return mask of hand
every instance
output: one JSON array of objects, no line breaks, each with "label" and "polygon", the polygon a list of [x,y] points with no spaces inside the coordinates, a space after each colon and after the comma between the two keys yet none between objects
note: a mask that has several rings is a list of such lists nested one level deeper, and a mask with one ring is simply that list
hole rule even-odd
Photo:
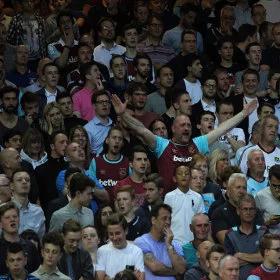
[{"label": "hand", "polygon": [[141,279],[142,274],[141,271],[140,271],[136,269],[134,270],[134,274],[137,279]]},{"label": "hand", "polygon": [[170,246],[172,243],[172,241],[174,237],[173,233],[169,227],[167,227],[164,229],[165,237],[165,242],[167,246]]},{"label": "hand", "polygon": [[74,43],[74,38],[75,40],[74,34],[72,29],[68,29],[70,30],[66,32],[68,33],[64,32],[65,40],[65,45],[68,47],[72,47]]},{"label": "hand", "polygon": [[96,89],[99,90],[103,90],[104,88],[104,87],[101,80],[99,79],[98,79],[95,84],[96,84]]},{"label": "hand", "polygon": [[246,117],[250,115],[257,107],[258,103],[257,100],[254,100],[249,103],[244,105],[243,111],[244,115],[244,117]]},{"label": "hand", "polygon": [[238,259],[240,267],[241,266],[248,264],[248,262],[242,259],[242,253],[240,252],[237,253],[236,252],[234,256]]},{"label": "hand", "polygon": [[28,123],[30,126],[33,122],[33,118],[32,114],[29,114],[25,116],[25,119]]},{"label": "hand", "polygon": [[278,215],[275,215],[271,216],[269,220],[265,222],[265,225],[269,226],[276,225],[280,223],[280,216]]},{"label": "hand", "polygon": [[112,103],[116,113],[118,114],[116,115],[121,115],[125,112],[127,104],[128,101],[124,101],[126,102],[124,103],[123,104],[119,97],[115,94],[112,94]]}]

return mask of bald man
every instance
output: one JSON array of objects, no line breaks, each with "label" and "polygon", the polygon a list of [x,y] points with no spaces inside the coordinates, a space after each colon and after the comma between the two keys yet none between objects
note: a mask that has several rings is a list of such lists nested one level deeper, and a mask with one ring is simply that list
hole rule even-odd
[{"label": "bald man", "polygon": [[219,264],[219,274],[220,280],[238,280],[239,278],[239,262],[237,258],[233,256],[229,255],[225,255],[220,261]]}]

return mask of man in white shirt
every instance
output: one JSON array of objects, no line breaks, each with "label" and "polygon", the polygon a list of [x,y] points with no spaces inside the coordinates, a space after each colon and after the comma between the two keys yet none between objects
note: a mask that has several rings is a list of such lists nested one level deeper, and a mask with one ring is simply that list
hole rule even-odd
[{"label": "man in white shirt", "polygon": [[103,280],[110,279],[114,278],[117,273],[126,269],[133,270],[136,276],[137,280],[144,280],[144,260],[142,251],[140,248],[126,240],[126,236],[127,224],[125,218],[117,214],[113,214],[108,217],[107,224],[107,230],[110,243],[107,244],[100,247],[97,252],[97,266],[96,264],[97,277],[99,280]]},{"label": "man in white shirt", "polygon": [[181,165],[176,168],[175,173],[173,179],[177,187],[175,190],[167,193],[164,200],[164,203],[168,204],[172,209],[171,229],[174,234],[174,239],[182,244],[182,245],[189,242],[193,239],[193,235],[191,231],[189,226],[191,222],[193,216],[198,213],[204,213],[205,211],[204,203],[201,195],[193,191],[189,188],[190,178],[190,170],[186,165]]}]

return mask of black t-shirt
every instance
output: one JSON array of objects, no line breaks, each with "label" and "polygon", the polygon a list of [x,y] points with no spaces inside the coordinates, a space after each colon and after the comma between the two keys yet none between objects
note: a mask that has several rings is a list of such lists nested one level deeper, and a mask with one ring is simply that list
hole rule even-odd
[{"label": "black t-shirt", "polygon": [[262,57],[262,61],[261,64],[269,65],[271,69],[279,68],[280,62],[280,48],[275,48],[277,47],[273,46],[263,51]]},{"label": "black t-shirt", "polygon": [[137,216],[136,215],[132,221],[128,223],[128,232],[126,237],[127,239],[132,241],[136,239],[138,237],[150,231],[149,221],[145,221],[147,220],[143,217]]}]

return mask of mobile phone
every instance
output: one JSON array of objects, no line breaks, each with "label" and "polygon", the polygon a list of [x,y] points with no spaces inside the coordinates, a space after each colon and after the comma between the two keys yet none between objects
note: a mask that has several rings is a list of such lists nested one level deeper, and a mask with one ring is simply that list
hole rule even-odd
[{"label": "mobile phone", "polygon": [[126,265],[126,269],[129,270],[134,271],[135,267],[134,265]]}]

